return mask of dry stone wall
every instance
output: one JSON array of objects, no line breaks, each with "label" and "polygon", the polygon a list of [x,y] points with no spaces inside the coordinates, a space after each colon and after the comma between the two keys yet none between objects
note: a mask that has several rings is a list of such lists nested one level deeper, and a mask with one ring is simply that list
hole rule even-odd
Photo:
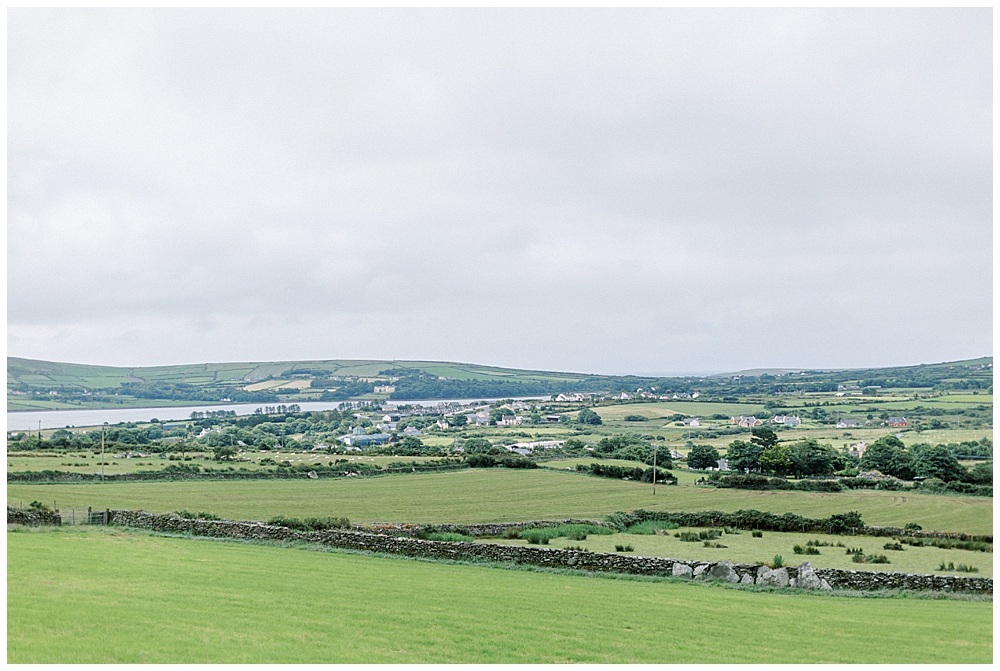
[{"label": "dry stone wall", "polygon": [[57,526],[61,525],[61,518],[59,514],[49,511],[41,511],[29,509],[21,509],[8,506],[7,511],[7,520],[8,524],[16,524],[33,526],[52,525]]},{"label": "dry stone wall", "polygon": [[[798,566],[775,569],[760,565],[685,560],[498,544],[430,541],[399,535],[350,530],[331,530],[303,532],[257,522],[216,521],[188,519],[173,515],[159,515],[138,511],[111,510],[111,523],[163,532],[188,533],[199,536],[272,541],[298,540],[325,544],[333,547],[417,557],[458,560],[478,560],[640,575],[688,577],[694,579],[716,579],[734,583],[812,589],[880,590],[885,589],[927,590],[992,594],[992,579],[815,568],[807,562]],[[504,525],[469,525],[486,528]]]}]

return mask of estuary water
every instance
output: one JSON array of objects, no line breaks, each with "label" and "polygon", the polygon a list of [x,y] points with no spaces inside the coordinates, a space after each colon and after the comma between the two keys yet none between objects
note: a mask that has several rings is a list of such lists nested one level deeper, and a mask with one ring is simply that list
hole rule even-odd
[{"label": "estuary water", "polygon": [[[250,415],[258,408],[281,405],[293,405],[293,400],[279,403],[246,403],[115,409],[83,409],[28,411],[7,411],[7,431],[20,431],[58,428],[99,426],[106,422],[111,425],[121,422],[146,422],[153,418],[165,421],[188,420],[192,412],[235,411],[237,415]],[[467,404],[479,401],[493,402],[500,398],[397,400],[385,402],[394,405],[415,405],[431,408],[443,403],[458,403]],[[343,401],[320,402],[316,401],[295,402],[303,412],[336,409]],[[549,398],[544,396],[517,397],[517,400],[543,400]]]}]

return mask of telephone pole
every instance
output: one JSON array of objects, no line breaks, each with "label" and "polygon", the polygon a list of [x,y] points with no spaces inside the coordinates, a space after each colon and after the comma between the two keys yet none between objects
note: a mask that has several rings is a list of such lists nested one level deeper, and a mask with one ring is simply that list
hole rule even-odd
[{"label": "telephone pole", "polygon": [[102,427],[101,448],[101,482],[104,482],[105,442],[105,428],[107,425],[106,421]]}]

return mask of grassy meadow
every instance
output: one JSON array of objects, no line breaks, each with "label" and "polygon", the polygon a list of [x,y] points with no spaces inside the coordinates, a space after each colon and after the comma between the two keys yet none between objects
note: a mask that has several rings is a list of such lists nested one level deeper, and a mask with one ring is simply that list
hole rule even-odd
[{"label": "grassy meadow", "polygon": [[66,484],[50,485],[8,484],[6,497],[10,503],[37,501],[64,507],[125,508],[162,512],[182,509],[211,512],[225,518],[266,520],[275,515],[304,517],[345,516],[358,522],[460,523],[570,518],[598,519],[615,511],[639,509],[680,511],[757,509],[777,513],[791,512],[810,517],[825,517],[837,512],[859,511],[867,524],[899,525],[914,521],[926,529],[984,534],[992,533],[992,498],[945,496],[876,491],[853,491],[834,494],[780,491],[752,491],[689,486],[659,486],[654,497],[648,485],[543,468],[534,470],[472,469],[448,472],[389,475],[384,477],[307,480],[201,481]]},{"label": "grassy meadow", "polygon": [[[686,531],[705,532],[705,528],[693,529],[670,530],[663,535],[622,533],[606,535],[590,535],[583,541],[570,540],[564,537],[552,538],[547,547],[572,549],[582,547],[588,551],[614,553],[617,545],[631,545],[635,550],[628,554],[706,561],[731,561],[735,563],[770,563],[775,555],[781,555],[785,565],[795,565],[808,560],[814,567],[982,577],[992,578],[992,553],[954,549],[943,549],[929,546],[919,547],[903,545],[903,551],[885,550],[884,545],[895,542],[890,538],[863,536],[838,536],[819,534],[764,532],[761,538],[755,538],[746,529],[737,534],[724,534],[713,542],[724,547],[706,547],[703,542],[684,542],[672,534]],[[886,555],[891,564],[855,564],[845,550],[861,547],[867,555]],[[793,552],[794,545],[805,546],[810,540],[830,544],[819,548],[820,555],[798,555]],[[970,573],[938,568],[941,562],[974,566],[979,572]],[[527,540],[485,539],[479,542],[528,545]]]},{"label": "grassy meadow", "polygon": [[992,659],[992,602],[947,600],[847,598],[809,594],[758,593],[670,581],[643,581],[514,570],[166,537],[107,528],[78,528],[7,533],[8,663],[622,663],[989,663]]}]

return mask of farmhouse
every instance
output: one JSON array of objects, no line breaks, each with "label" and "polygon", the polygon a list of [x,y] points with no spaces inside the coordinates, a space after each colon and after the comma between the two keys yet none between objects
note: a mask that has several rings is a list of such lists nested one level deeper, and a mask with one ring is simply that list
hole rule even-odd
[{"label": "farmhouse", "polygon": [[402,432],[404,436],[413,437],[418,436],[423,434],[420,431],[414,427],[408,425]]},{"label": "farmhouse", "polygon": [[697,418],[687,418],[683,420],[682,419],[682,423],[687,426],[694,427],[700,427],[702,422]]},{"label": "farmhouse", "polygon": [[382,421],[386,423],[394,423],[400,421],[401,417],[399,414],[387,414],[383,416]]},{"label": "farmhouse", "polygon": [[859,458],[863,456],[868,444],[862,440],[858,442],[850,445],[849,448],[849,454]]},{"label": "farmhouse", "polygon": [[762,421],[753,416],[746,417],[742,416],[730,418],[730,424],[737,424],[742,427],[749,428],[760,426]]},{"label": "farmhouse", "polygon": [[904,427],[908,426],[907,420],[902,417],[891,417],[886,420],[887,425],[891,427]]},{"label": "farmhouse", "polygon": [[496,423],[500,426],[512,426],[521,425],[525,419],[522,416],[506,415],[501,417],[501,419]]},{"label": "farmhouse", "polygon": [[800,426],[801,422],[800,418],[796,416],[775,415],[771,421],[789,427],[795,427]]},{"label": "farmhouse", "polygon": [[848,419],[842,419],[836,424],[836,428],[857,428],[861,426],[861,424],[858,420]]},{"label": "farmhouse", "polygon": [[529,454],[535,450],[540,449],[554,449],[562,447],[565,441],[555,440],[550,441],[540,441],[515,443],[506,447],[508,450],[516,452],[523,455]]},{"label": "farmhouse", "polygon": [[396,391],[396,387],[392,385],[375,385],[373,389],[374,393],[391,393]]},{"label": "farmhouse", "polygon": [[366,447],[372,445],[381,445],[387,443],[393,437],[389,434],[381,433],[365,435],[352,433],[338,438],[340,441],[349,446],[356,447]]}]

